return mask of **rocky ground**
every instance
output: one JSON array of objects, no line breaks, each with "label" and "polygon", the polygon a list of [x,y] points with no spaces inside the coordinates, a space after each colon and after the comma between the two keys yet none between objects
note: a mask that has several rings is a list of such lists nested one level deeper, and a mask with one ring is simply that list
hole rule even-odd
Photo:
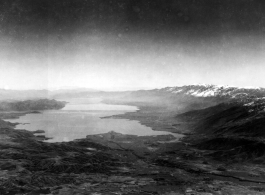
[{"label": "rocky ground", "polygon": [[109,195],[113,194],[144,195],[176,195],[180,194],[193,195],[228,195],[232,194],[245,195],[254,195],[265,194],[265,166],[248,162],[238,163],[221,162],[213,159],[209,150],[200,150],[192,145],[189,137],[179,141],[173,135],[143,136],[125,135],[113,132],[105,134],[91,135],[83,139],[60,143],[49,143],[43,142],[43,138],[35,136],[33,132],[13,129],[14,125],[0,120],[1,125],[0,132],[0,194],[6,195],[21,194],[51,194],[70,195],[74,194]]}]

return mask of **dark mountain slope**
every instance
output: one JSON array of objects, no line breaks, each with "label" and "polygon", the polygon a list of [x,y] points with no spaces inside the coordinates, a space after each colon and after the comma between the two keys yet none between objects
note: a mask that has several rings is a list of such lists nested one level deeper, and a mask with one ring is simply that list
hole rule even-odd
[{"label": "dark mountain slope", "polygon": [[184,121],[189,124],[189,126],[194,134],[186,139],[196,147],[200,149],[212,151],[211,156],[218,160],[222,160],[245,161],[247,160],[257,162],[265,162],[265,144],[264,140],[265,136],[265,112],[253,111],[250,112],[249,107],[239,103],[226,103],[205,109],[192,111],[175,116],[177,121]]},{"label": "dark mountain slope", "polygon": [[222,104],[202,110],[198,110],[192,111],[182,114],[176,116],[176,119],[185,121],[190,122],[192,130],[198,133],[212,135],[220,135],[224,136],[231,135],[247,136],[256,137],[265,137],[265,113],[261,112],[259,113],[253,112],[249,112],[248,108],[240,104],[232,103],[230,104]]},{"label": "dark mountain slope", "polygon": [[209,156],[214,158],[215,160],[222,161],[227,161],[235,163],[240,162],[245,162],[247,161],[257,163],[264,163],[265,161],[265,143],[256,139],[251,139],[244,137],[211,137],[213,138],[206,139],[197,144],[196,147],[203,150],[208,150],[212,151]]},{"label": "dark mountain slope", "polygon": [[56,109],[60,109],[64,107],[66,103],[66,102],[57,101],[55,100],[41,99],[39,100],[28,100],[24,101],[0,102],[0,111],[22,111],[39,110],[43,110]]}]

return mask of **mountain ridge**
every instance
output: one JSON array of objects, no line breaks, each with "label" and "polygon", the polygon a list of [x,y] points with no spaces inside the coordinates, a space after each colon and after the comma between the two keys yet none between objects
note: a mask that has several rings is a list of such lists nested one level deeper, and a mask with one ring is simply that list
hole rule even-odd
[{"label": "mountain ridge", "polygon": [[216,85],[208,84],[206,85],[188,85],[172,87],[167,87],[159,89],[154,89],[157,91],[170,92],[176,94],[182,93],[186,93],[186,95],[190,95],[200,97],[204,97],[223,96],[227,96],[236,97],[237,95],[244,94],[250,95],[250,92],[253,96],[253,91],[258,97],[260,96],[264,97],[265,95],[265,88],[257,87],[234,87],[226,85],[222,86],[223,85]]}]

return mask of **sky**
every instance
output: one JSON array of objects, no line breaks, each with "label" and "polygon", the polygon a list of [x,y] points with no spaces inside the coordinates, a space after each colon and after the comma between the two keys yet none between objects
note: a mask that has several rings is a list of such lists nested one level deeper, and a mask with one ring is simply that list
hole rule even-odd
[{"label": "sky", "polygon": [[237,86],[256,86],[265,87],[264,71],[265,67],[265,1],[259,0],[140,0],[2,0],[0,4],[0,88],[11,89],[55,89],[67,87],[81,87],[108,90],[123,90],[146,89],[185,85],[200,83]]}]

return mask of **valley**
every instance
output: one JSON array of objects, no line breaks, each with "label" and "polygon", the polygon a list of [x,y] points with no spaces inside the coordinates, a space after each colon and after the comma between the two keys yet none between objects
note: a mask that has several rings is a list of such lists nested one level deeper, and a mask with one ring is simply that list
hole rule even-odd
[{"label": "valley", "polygon": [[[180,94],[176,93],[172,90],[140,91],[115,94],[101,95],[104,103],[119,105],[130,105],[137,106],[139,110],[107,116],[103,116],[101,120],[114,119],[126,119],[139,122],[155,131],[166,131],[183,134],[181,138],[177,139],[172,135],[147,135],[143,136],[118,133],[113,129],[105,133],[96,133],[73,141],[52,143],[44,142],[46,136],[40,137],[33,131],[20,130],[14,129],[15,125],[2,119],[21,116],[22,112],[1,112],[0,128],[0,156],[0,193],[4,195],[9,194],[92,194],[96,195],[125,194],[135,195],[139,194],[176,195],[182,194],[189,195],[193,194],[200,195],[260,195],[265,194],[264,137],[264,127],[265,115],[262,101],[265,96],[263,89],[244,89],[245,96],[240,96],[235,93],[222,95],[208,92],[214,87],[196,86],[184,86],[194,91],[201,90],[199,94],[209,94],[205,97],[190,95],[187,90]],[[89,96],[96,96],[94,91]],[[242,92],[241,88],[238,93]]]},{"label": "valley", "polygon": [[265,81],[264,77],[265,57],[265,0],[0,0],[0,195],[265,195]]}]

